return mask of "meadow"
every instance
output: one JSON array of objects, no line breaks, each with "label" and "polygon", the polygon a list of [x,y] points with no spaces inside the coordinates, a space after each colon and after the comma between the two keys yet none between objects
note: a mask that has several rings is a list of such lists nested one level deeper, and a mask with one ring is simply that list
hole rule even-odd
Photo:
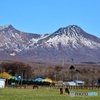
[{"label": "meadow", "polygon": [[60,93],[59,89],[50,89],[46,88],[40,89],[26,89],[28,88],[24,89],[10,88],[3,88],[5,89],[0,89],[0,100],[100,100],[100,96],[99,93],[100,95],[100,90],[98,89],[76,89],[78,90],[74,89],[70,89],[70,91],[79,92],[98,92],[98,96],[76,96],[72,97],[66,93],[64,91],[63,94],[60,94]]}]

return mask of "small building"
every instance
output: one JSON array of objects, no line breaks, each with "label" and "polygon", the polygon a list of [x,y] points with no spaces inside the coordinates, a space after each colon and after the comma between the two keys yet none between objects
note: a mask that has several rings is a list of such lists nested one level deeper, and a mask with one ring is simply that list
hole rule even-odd
[{"label": "small building", "polygon": [[69,81],[71,82],[63,82],[63,85],[68,86],[76,86],[76,83],[73,81]]},{"label": "small building", "polygon": [[84,81],[78,80],[73,81],[75,82],[77,86],[82,86],[86,83]]},{"label": "small building", "polygon": [[63,85],[72,86],[82,86],[86,83],[84,81],[78,80],[73,80],[75,81],[63,82]]},{"label": "small building", "polygon": [[0,88],[5,88],[5,83],[6,79],[0,79]]}]

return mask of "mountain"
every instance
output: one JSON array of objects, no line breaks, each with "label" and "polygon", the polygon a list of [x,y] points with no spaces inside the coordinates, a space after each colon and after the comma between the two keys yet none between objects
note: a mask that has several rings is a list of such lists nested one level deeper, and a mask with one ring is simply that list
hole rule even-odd
[{"label": "mountain", "polygon": [[73,63],[92,62],[100,62],[100,55],[99,57],[100,51],[100,39],[97,37],[87,33],[82,29],[76,25],[72,25],[58,29],[58,30],[51,34],[44,34],[44,35],[33,33],[28,33],[20,31],[16,29],[11,25],[7,25],[5,26],[0,26],[0,59],[1,61],[8,60],[15,60],[33,62],[42,62],[53,63],[57,63],[61,64],[62,62],[67,63]]}]

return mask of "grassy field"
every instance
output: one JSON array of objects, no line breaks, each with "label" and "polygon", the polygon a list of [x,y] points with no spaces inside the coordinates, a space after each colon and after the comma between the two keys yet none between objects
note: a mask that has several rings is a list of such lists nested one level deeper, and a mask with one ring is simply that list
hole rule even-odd
[{"label": "grassy field", "polygon": [[66,93],[65,92],[62,94],[60,94],[59,89],[22,89],[10,88],[6,88],[4,89],[0,89],[0,100],[100,100],[100,96],[99,93],[100,95],[100,90],[96,89],[93,89],[89,90],[91,89],[84,90],[86,89],[81,89],[75,90],[71,89],[70,91],[79,92],[98,92],[98,96],[76,96],[72,97]]}]

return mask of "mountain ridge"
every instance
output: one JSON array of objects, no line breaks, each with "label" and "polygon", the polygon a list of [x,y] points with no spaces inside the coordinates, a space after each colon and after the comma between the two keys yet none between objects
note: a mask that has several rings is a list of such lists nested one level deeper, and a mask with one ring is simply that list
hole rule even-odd
[{"label": "mountain ridge", "polygon": [[99,52],[100,46],[100,39],[97,37],[85,32],[83,29],[76,25],[70,25],[66,27],[60,28],[56,31],[50,34],[40,34],[23,32],[14,28],[12,25],[0,26],[0,49],[1,55],[5,58],[3,59],[11,58],[9,59],[16,58],[15,59],[31,61],[36,61],[54,63],[61,63],[61,59],[65,59],[65,63],[70,63],[72,58],[73,59],[75,60],[75,63],[79,63],[89,61],[99,61],[100,57],[99,58],[100,50]]}]

